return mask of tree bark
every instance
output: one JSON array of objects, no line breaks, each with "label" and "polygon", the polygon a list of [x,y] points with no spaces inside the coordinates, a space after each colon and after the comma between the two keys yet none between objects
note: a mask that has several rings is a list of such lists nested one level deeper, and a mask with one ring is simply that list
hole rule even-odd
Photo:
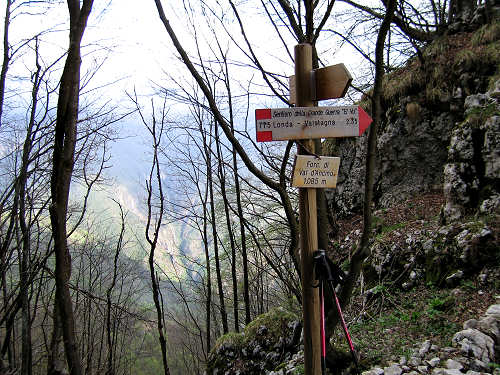
[{"label": "tree bark", "polygon": [[5,91],[6,77],[10,62],[10,52],[9,37],[10,17],[11,13],[10,8],[11,8],[12,0],[7,0],[5,13],[4,24],[3,47],[3,59],[2,66],[0,74],[0,126],[1,128],[4,102]]},{"label": "tree bark", "polygon": [[82,375],[82,368],[75,333],[75,323],[72,302],[69,287],[69,283],[71,272],[71,258],[68,246],[66,224],[70,185],[74,164],[74,155],[76,139],[79,99],[81,54],[80,50],[81,42],[92,7],[94,0],[84,0],[80,10],[80,0],[67,0],[70,18],[70,29],[68,53],[60,83],[53,155],[53,165],[51,179],[51,199],[50,214],[56,261],[55,270],[56,292],[55,302],[58,306],[62,324],[65,352],[71,375]]},{"label": "tree bark", "polygon": [[[356,282],[359,276],[363,262],[369,255],[369,242],[371,235],[372,220],[371,209],[373,197],[374,173],[376,154],[377,132],[382,119],[382,107],[381,103],[382,87],[382,81],[384,74],[384,48],[386,36],[389,30],[394,12],[396,7],[396,0],[389,0],[387,6],[387,11],[380,27],[378,34],[376,45],[376,54],[375,79],[372,99],[373,117],[373,122],[370,127],[367,146],[365,166],[364,192],[363,215],[363,231],[359,246],[353,255],[351,260],[349,272],[345,282],[339,294],[339,298],[342,306],[346,306],[349,301]],[[339,320],[336,310],[332,309],[328,315],[327,323],[327,341],[331,337],[333,331]]]},{"label": "tree bark", "polygon": [[222,277],[220,259],[219,255],[218,240],[216,224],[215,206],[213,186],[212,171],[211,164],[211,158],[207,160],[207,164],[210,165],[210,172],[207,176],[208,182],[207,180],[209,191],[210,197],[210,201],[211,221],[213,241],[214,252],[216,271],[216,276],[218,289],[219,299],[219,311],[220,311],[223,329],[223,334],[229,333],[226,308],[225,307],[223,284]]}]

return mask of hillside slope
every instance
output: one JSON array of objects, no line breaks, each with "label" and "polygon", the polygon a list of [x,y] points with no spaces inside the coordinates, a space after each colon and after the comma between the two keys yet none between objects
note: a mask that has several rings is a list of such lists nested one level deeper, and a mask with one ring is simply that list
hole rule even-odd
[{"label": "hillside slope", "polygon": [[[451,375],[487,373],[498,374],[500,335],[499,305],[500,277],[500,24],[496,21],[473,32],[458,33],[442,37],[423,51],[424,61],[415,58],[388,76],[385,83],[385,119],[379,133],[375,191],[375,223],[371,244],[371,256],[366,260],[353,300],[344,313],[361,358],[362,370],[370,370],[366,375],[441,374]],[[221,337],[213,351],[209,364],[209,374],[303,374],[301,344],[295,338],[300,321],[278,312],[275,322],[268,315],[257,328],[243,334]],[[324,142],[330,154],[342,158],[337,189],[328,192],[333,227],[329,255],[338,264],[346,267],[361,235],[362,223],[361,215],[366,137]],[[351,373],[350,358],[342,331],[338,328],[331,343],[336,349],[336,358],[331,358],[330,373]],[[267,335],[275,330],[284,327],[281,334]]]}]

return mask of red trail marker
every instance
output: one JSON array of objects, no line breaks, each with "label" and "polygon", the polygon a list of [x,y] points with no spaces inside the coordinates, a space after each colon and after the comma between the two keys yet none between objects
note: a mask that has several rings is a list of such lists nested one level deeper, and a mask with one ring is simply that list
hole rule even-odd
[{"label": "red trail marker", "polygon": [[257,142],[261,142],[285,140],[343,137],[361,136],[371,123],[373,119],[359,106],[339,106],[337,107],[297,107],[277,109],[257,109],[255,112]]}]

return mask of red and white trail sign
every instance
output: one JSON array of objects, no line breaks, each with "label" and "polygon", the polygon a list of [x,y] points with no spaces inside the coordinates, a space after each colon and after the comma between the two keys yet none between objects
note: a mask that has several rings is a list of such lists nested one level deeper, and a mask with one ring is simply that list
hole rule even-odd
[{"label": "red and white trail sign", "polygon": [[324,138],[342,137],[361,136],[371,123],[373,119],[359,106],[334,106],[330,107],[297,107],[277,109],[256,109],[255,112],[257,142],[262,142],[284,140]]}]

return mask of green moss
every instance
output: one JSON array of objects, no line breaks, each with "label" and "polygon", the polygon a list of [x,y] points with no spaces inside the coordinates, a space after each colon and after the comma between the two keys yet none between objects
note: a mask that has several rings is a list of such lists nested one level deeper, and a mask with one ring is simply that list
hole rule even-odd
[{"label": "green moss", "polygon": [[233,347],[238,348],[242,346],[244,341],[244,339],[243,334],[239,333],[231,332],[228,333],[223,335],[218,338],[212,350],[214,352],[223,345],[229,345]]},{"label": "green moss", "polygon": [[500,110],[498,110],[496,103],[491,103],[484,107],[473,108],[467,112],[467,116],[466,121],[474,125],[479,126],[483,124],[487,119],[493,116],[500,116]]},{"label": "green moss", "polygon": [[294,370],[293,374],[296,375],[300,375],[305,374],[305,369],[303,364],[299,364]]},{"label": "green moss", "polygon": [[275,308],[266,313],[259,316],[246,326],[244,332],[244,343],[247,343],[255,339],[257,331],[261,326],[265,326],[267,329],[267,336],[276,338],[282,336],[289,322],[293,321],[298,319],[297,315],[282,308]]}]

